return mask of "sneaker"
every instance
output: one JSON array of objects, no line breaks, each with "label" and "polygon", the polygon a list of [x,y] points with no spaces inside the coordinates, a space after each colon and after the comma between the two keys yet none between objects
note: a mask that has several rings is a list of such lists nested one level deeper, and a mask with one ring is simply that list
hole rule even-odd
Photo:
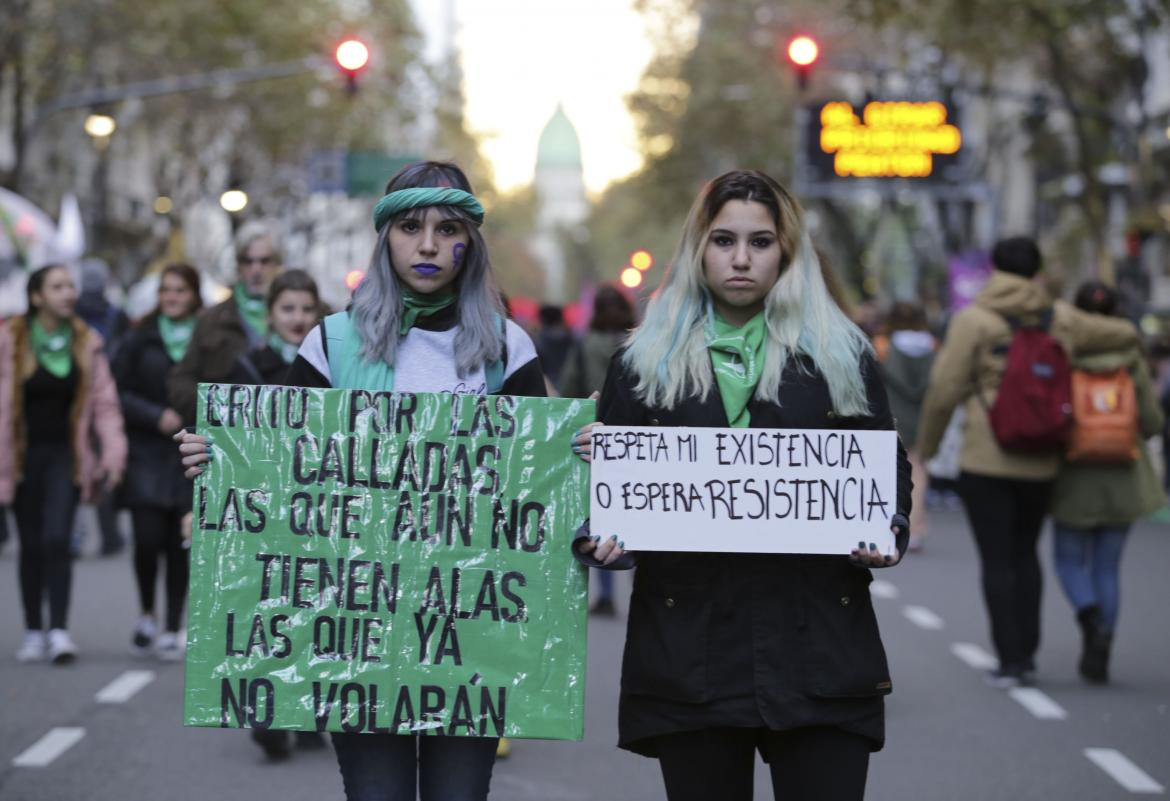
[{"label": "sneaker", "polygon": [[591,615],[602,617],[616,617],[616,609],[613,600],[609,598],[601,598],[588,610]]},{"label": "sneaker", "polygon": [[155,642],[156,632],[156,624],[153,617],[147,616],[142,616],[136,625],[132,637],[131,652],[138,656],[147,656]]},{"label": "sneaker", "polygon": [[1001,689],[1007,689],[1024,686],[1029,686],[1032,682],[1032,671],[1009,666],[991,670],[986,674],[985,681],[991,686]]},{"label": "sneaker", "polygon": [[28,662],[43,661],[46,657],[46,642],[44,633],[40,631],[27,631],[21,644],[16,653],[16,659],[20,662]]},{"label": "sneaker", "polygon": [[185,639],[181,639],[177,632],[165,632],[158,637],[155,651],[158,658],[164,661],[181,661],[185,653]]},{"label": "sneaker", "polygon": [[67,631],[63,629],[51,629],[48,633],[48,658],[54,664],[68,664],[75,660],[78,654],[78,650]]},{"label": "sneaker", "polygon": [[291,755],[290,742],[290,733],[283,730],[263,730],[253,729],[251,733],[252,739],[261,747],[269,761],[283,761]]}]

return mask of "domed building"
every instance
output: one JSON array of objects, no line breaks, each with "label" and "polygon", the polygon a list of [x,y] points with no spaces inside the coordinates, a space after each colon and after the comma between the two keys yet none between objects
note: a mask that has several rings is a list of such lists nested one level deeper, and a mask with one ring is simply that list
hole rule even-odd
[{"label": "domed building", "polygon": [[563,242],[563,236],[577,236],[587,216],[588,210],[583,179],[580,140],[562,105],[558,104],[556,110],[544,128],[539,141],[534,181],[537,198],[537,228],[531,246],[532,253],[545,270],[545,302],[562,304],[569,300],[568,262]]}]

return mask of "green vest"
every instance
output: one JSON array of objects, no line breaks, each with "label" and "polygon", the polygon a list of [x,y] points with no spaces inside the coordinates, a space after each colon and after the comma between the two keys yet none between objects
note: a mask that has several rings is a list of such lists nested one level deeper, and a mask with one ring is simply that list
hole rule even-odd
[{"label": "green vest", "polygon": [[[323,322],[323,335],[325,339],[332,384],[333,388],[360,389],[374,391],[392,391],[394,387],[394,368],[382,361],[372,363],[361,355],[362,343],[350,320],[349,312],[339,312],[326,317]],[[486,394],[498,394],[504,383],[504,360],[485,364]],[[501,332],[506,336],[506,322],[500,317]]]}]

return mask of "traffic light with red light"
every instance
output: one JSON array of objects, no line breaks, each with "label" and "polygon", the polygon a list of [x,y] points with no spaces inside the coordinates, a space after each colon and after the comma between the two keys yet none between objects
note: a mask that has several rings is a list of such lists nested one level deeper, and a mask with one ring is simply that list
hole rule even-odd
[{"label": "traffic light with red light", "polygon": [[809,73],[819,58],[820,50],[818,43],[812,37],[805,35],[799,35],[790,40],[786,51],[788,60],[796,74],[799,87],[802,91],[807,88]]},{"label": "traffic light with red light", "polygon": [[348,91],[352,94],[356,92],[358,75],[366,68],[369,62],[370,55],[368,47],[358,39],[352,37],[343,40],[337,46],[334,53],[334,60],[335,64],[345,77]]}]

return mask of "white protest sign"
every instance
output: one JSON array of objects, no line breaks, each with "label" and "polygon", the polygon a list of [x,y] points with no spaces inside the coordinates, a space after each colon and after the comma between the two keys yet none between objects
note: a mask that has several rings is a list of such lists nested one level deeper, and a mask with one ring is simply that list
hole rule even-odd
[{"label": "white protest sign", "polygon": [[889,521],[896,512],[897,435],[894,431],[597,426],[593,429],[590,509],[592,533],[607,536],[617,534],[628,550],[835,554],[847,554],[861,542],[875,543],[883,554],[893,554],[894,540]]}]

